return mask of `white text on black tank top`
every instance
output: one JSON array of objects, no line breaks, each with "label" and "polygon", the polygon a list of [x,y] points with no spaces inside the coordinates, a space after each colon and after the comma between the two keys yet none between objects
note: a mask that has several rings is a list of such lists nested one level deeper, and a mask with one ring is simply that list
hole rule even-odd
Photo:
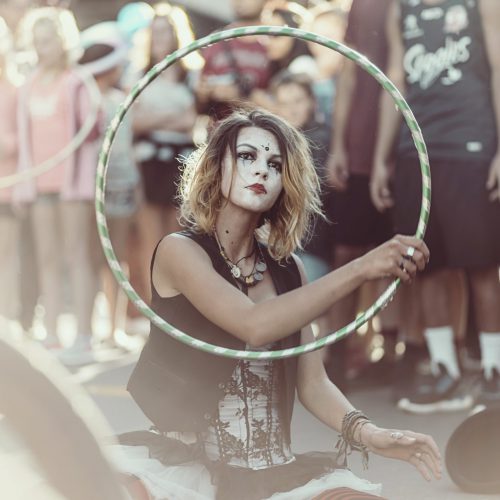
[{"label": "white text on black tank top", "polygon": [[436,52],[426,52],[426,47],[422,44],[416,44],[408,49],[404,57],[404,67],[407,74],[407,81],[411,84],[418,83],[423,90],[427,89],[445,72],[446,72],[441,78],[441,83],[448,86],[457,83],[462,77],[462,71],[456,65],[467,62],[470,58],[469,46],[472,41],[469,36],[465,36],[457,40],[453,40],[450,36],[446,38],[444,47],[440,47]]}]

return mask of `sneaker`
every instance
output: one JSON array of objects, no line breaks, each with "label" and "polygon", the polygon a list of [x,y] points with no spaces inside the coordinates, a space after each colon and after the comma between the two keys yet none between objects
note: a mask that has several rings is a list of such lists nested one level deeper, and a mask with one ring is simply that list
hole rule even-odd
[{"label": "sneaker", "polygon": [[76,366],[93,363],[95,360],[95,356],[92,348],[91,337],[90,335],[78,335],[73,345],[66,349],[61,350],[58,354],[58,358],[65,366]]},{"label": "sneaker", "polygon": [[437,412],[452,411],[458,411],[470,408],[474,402],[472,394],[465,392],[461,379],[455,379],[449,375],[446,369],[442,364],[438,364],[438,375],[429,375],[418,384],[412,394],[405,398],[400,399],[397,404],[397,408],[411,413],[420,414],[428,414]]},{"label": "sneaker", "polygon": [[493,369],[493,373],[491,378],[486,378],[483,373],[481,378],[480,385],[480,392],[476,403],[487,408],[494,407],[500,407],[500,375],[498,369]]},{"label": "sneaker", "polygon": [[61,351],[62,349],[63,348],[57,335],[49,334],[41,341],[42,346],[46,349],[51,352]]}]

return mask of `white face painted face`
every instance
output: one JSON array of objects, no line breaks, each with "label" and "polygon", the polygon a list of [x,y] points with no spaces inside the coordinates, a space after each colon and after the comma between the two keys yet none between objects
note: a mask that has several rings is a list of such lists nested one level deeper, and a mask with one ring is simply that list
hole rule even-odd
[{"label": "white face painted face", "polygon": [[255,127],[247,127],[240,130],[236,143],[236,166],[233,174],[233,160],[229,148],[223,159],[222,183],[221,187],[223,196],[234,205],[252,212],[263,213],[271,209],[278,198],[283,188],[281,171],[283,162],[278,143],[274,135],[268,131]]}]

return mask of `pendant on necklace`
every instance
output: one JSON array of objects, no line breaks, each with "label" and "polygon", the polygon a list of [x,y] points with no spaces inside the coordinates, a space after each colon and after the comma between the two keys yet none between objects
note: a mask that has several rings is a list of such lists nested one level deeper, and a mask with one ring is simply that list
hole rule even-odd
[{"label": "pendant on necklace", "polygon": [[255,268],[257,272],[262,273],[266,271],[267,270],[267,266],[265,262],[261,260],[259,260],[256,265]]},{"label": "pendant on necklace", "polygon": [[232,275],[236,278],[239,278],[241,275],[241,270],[238,266],[234,265],[233,265],[231,269],[231,271]]},{"label": "pendant on necklace", "polygon": [[261,272],[258,272],[258,271],[253,274],[253,277],[256,282],[257,281],[261,281],[263,278],[263,274],[259,273]]}]

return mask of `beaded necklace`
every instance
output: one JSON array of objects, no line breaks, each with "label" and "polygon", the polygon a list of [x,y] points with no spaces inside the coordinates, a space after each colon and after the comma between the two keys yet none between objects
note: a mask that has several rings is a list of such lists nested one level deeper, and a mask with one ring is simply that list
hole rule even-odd
[{"label": "beaded necklace", "polygon": [[[250,287],[254,286],[263,279],[263,274],[267,269],[267,267],[260,247],[256,240],[254,249],[250,255],[241,258],[235,263],[231,261],[225,252],[224,248],[221,244],[219,238],[215,229],[213,232],[221,255],[231,271],[231,275],[239,282],[246,287]],[[241,269],[238,265],[241,261],[252,256],[256,253],[255,249],[257,249],[257,254],[254,261],[254,265],[252,271],[247,275],[243,275]]]}]

